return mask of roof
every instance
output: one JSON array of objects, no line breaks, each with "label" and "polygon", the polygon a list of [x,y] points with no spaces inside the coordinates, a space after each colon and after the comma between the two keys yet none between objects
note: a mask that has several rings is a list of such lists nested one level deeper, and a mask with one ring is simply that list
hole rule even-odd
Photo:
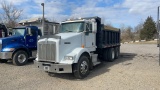
[{"label": "roof", "polygon": [[36,22],[40,22],[41,19],[39,18],[33,18],[29,19],[22,20],[18,23],[23,23]]},{"label": "roof", "polygon": [[[32,18],[28,19],[22,20],[18,23],[20,24],[27,23],[39,22],[42,22],[42,18]],[[58,24],[57,22],[52,22],[48,21],[45,17],[45,22],[49,23],[53,23]]]},{"label": "roof", "polygon": [[28,27],[37,28],[37,26],[19,26],[14,28],[24,28]]},{"label": "roof", "polygon": [[68,20],[61,22],[63,23],[76,22],[83,22],[85,20],[82,19],[78,19],[80,20]]}]

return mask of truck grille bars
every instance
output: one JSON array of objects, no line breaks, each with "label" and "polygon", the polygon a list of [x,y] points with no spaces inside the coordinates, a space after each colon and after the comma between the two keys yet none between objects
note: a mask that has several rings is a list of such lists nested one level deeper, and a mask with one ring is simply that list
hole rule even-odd
[{"label": "truck grille bars", "polygon": [[56,60],[56,44],[54,43],[48,42],[47,44],[43,44],[39,43],[38,46],[38,57],[39,61],[46,61],[55,62]]}]

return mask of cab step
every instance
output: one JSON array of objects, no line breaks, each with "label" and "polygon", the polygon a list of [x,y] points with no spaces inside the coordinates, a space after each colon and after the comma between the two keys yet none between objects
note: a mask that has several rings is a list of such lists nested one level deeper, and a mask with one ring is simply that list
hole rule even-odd
[{"label": "cab step", "polygon": [[98,62],[93,62],[93,66],[95,66],[101,63],[100,61],[96,61]]}]

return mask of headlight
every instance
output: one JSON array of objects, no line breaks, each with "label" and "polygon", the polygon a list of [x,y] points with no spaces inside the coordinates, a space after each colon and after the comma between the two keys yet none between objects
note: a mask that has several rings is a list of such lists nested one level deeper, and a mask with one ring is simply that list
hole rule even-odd
[{"label": "headlight", "polygon": [[3,51],[13,51],[15,49],[13,48],[4,48]]},{"label": "headlight", "polygon": [[73,57],[71,56],[65,56],[64,59],[67,60],[73,60]]}]

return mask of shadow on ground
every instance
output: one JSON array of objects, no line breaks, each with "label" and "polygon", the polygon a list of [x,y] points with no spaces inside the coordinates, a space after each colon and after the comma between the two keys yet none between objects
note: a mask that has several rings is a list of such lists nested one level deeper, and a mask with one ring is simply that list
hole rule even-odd
[{"label": "shadow on ground", "polygon": [[[91,70],[89,75],[85,78],[80,80],[81,81],[90,79],[105,73],[110,71],[110,70],[109,68],[117,64],[122,63],[124,65],[130,65],[133,63],[123,63],[127,61],[133,60],[133,58],[138,54],[130,53],[121,53],[119,58],[117,59],[113,62],[108,62],[104,61],[100,64],[96,66]],[[72,75],[74,74],[47,74],[52,77],[66,79],[76,81],[78,80]],[[28,63],[26,63],[28,64],[23,66],[23,67],[31,65],[33,65],[33,60],[35,59],[29,59]],[[14,66],[12,62],[13,61],[9,61],[6,63],[4,64],[12,65]]]},{"label": "shadow on ground", "polygon": [[[25,66],[32,65],[33,64],[33,60],[36,60],[34,59],[29,59],[26,65],[22,65]],[[0,63],[5,63],[6,64],[15,66],[12,62],[12,60],[8,60],[7,62],[1,62],[0,60]]]},{"label": "shadow on ground", "polygon": [[[110,69],[109,68],[117,64],[122,63],[122,65],[130,65],[133,63],[123,63],[127,61],[133,60],[133,58],[138,54],[130,53],[121,53],[119,58],[117,59],[113,62],[108,62],[104,61],[100,64],[94,67],[93,70],[91,70],[89,75],[85,78],[81,80],[81,81],[90,79],[105,73],[110,71]],[[77,79],[72,75],[74,74],[49,74],[49,76],[53,77],[66,79],[76,81],[79,79]]]}]

